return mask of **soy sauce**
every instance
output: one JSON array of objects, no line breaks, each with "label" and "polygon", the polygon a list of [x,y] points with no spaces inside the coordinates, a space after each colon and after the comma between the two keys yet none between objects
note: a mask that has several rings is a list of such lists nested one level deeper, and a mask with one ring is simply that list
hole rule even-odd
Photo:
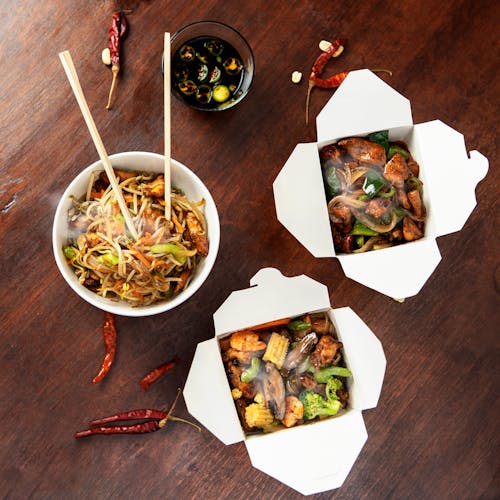
[{"label": "soy sauce", "polygon": [[174,54],[172,62],[172,87],[176,94],[190,105],[203,109],[216,109],[224,106],[238,93],[244,74],[244,69],[241,57],[234,47],[226,41],[216,37],[202,36],[187,40]]}]

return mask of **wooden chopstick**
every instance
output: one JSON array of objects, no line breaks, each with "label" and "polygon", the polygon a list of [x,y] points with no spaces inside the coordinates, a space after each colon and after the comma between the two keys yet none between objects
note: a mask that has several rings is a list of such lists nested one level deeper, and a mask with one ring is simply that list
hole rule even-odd
[{"label": "wooden chopstick", "polygon": [[126,224],[131,234],[136,241],[138,238],[138,234],[125,201],[120,187],[107,154],[103,143],[91,114],[78,78],[78,76],[69,51],[64,51],[58,54],[61,61],[83,116],[92,138],[113,190]]},{"label": "wooden chopstick", "polygon": [[171,219],[171,124],[171,117],[170,88],[171,74],[170,51],[170,33],[166,32],[164,36],[164,162],[164,173],[165,189],[164,193],[165,203],[165,217],[169,222]]}]

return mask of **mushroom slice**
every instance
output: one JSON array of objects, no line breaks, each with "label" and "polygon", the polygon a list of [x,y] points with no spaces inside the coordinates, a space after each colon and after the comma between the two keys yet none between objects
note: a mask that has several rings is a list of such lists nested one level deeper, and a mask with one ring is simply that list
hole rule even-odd
[{"label": "mushroom slice", "polygon": [[272,411],[276,419],[281,420],[284,418],[286,409],[285,392],[285,387],[282,376],[272,362],[267,362],[265,365],[265,374],[262,383],[263,394],[267,405]]}]

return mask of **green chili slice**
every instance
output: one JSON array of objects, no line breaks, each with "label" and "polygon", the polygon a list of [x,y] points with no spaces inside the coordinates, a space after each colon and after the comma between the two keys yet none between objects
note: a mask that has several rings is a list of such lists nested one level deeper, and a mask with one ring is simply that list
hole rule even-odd
[{"label": "green chili slice", "polygon": [[261,362],[259,358],[255,357],[253,358],[252,358],[250,366],[241,373],[240,380],[243,382],[247,383],[252,381],[258,374],[260,368]]},{"label": "green chili slice", "polygon": [[295,320],[290,322],[285,325],[287,329],[293,332],[299,331],[303,331],[309,329],[312,325],[309,323],[299,320]]},{"label": "green chili slice", "polygon": [[395,145],[391,145],[389,148],[388,153],[388,157],[389,159],[393,157],[396,153],[400,153],[404,158],[406,160],[408,160],[410,156],[410,153],[406,150],[400,147]]},{"label": "green chili slice", "polygon": [[377,236],[379,233],[375,231],[364,225],[357,220],[356,220],[351,231],[351,234],[357,236]]}]

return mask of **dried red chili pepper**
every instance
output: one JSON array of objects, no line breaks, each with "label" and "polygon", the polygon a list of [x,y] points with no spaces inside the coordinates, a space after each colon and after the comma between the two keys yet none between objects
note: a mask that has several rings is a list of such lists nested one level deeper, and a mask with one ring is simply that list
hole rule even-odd
[{"label": "dried red chili pepper", "polygon": [[165,373],[169,371],[176,366],[179,359],[175,358],[157,367],[152,370],[145,376],[141,379],[140,384],[143,389],[147,390],[152,383],[153,383]]},{"label": "dried red chili pepper", "polygon": [[318,56],[312,67],[311,73],[309,77],[308,88],[306,99],[306,126],[308,123],[308,118],[310,95],[314,86],[323,86],[316,83],[321,79],[319,78],[329,60],[333,57],[338,57],[343,51],[346,40],[342,39],[337,39],[332,42],[330,46]]},{"label": "dried red chili pepper", "polygon": [[335,88],[339,86],[345,79],[350,72],[351,71],[346,71],[333,75],[327,79],[315,78],[315,86],[317,87],[329,89],[330,88]]},{"label": "dried red chili pepper", "polygon": [[[306,126],[308,123],[308,119],[310,95],[313,88],[318,87],[327,89],[338,88],[351,71],[348,71],[335,74],[326,79],[320,77],[324,69],[330,58],[339,56],[343,51],[345,43],[345,39],[337,39],[325,50],[320,54],[313,65],[309,78],[309,82],[306,100]],[[392,71],[385,69],[372,69],[371,72],[385,72],[392,75]]]},{"label": "dried red chili pepper", "polygon": [[98,374],[94,377],[93,382],[95,384],[102,380],[109,371],[115,358],[117,341],[117,333],[115,323],[115,318],[112,313],[106,312],[105,315],[105,319],[103,327],[103,336],[106,352],[101,368]]},{"label": "dried red chili pepper", "polygon": [[120,421],[132,420],[149,419],[163,419],[168,415],[164,411],[152,409],[137,409],[133,410],[94,420],[89,423],[90,427],[102,426],[109,423]]},{"label": "dried red chili pepper", "polygon": [[346,39],[336,39],[330,45],[327,49],[320,54],[313,65],[309,80],[314,82],[314,80],[317,76],[321,75],[324,69],[330,58],[334,57],[338,57],[341,53],[345,45]]},{"label": "dried red chili pepper", "polygon": [[105,426],[93,427],[84,431],[80,431],[75,434],[75,438],[80,438],[98,434],[142,434],[156,431],[163,427],[165,424],[161,425],[163,421],[154,420],[130,425]]},{"label": "dried red chili pepper", "polygon": [[[98,434],[141,434],[154,432],[165,427],[169,420],[179,421],[186,423],[195,427],[199,430],[201,430],[196,424],[172,415],[174,409],[181,392],[180,388],[173,403],[167,412],[151,409],[142,409],[125,412],[92,421],[87,430],[77,432],[74,438],[79,438],[86,437]],[[104,425],[109,423],[126,421],[129,420],[145,420],[145,421],[127,425],[119,423],[116,425]]]},{"label": "dried red chili pepper", "polygon": [[120,11],[113,12],[111,24],[109,30],[109,46],[111,58],[111,68],[113,77],[106,107],[106,109],[110,109],[112,96],[115,88],[118,74],[120,70],[120,53],[121,45],[120,41],[124,36],[127,30],[128,24],[124,13]]}]

